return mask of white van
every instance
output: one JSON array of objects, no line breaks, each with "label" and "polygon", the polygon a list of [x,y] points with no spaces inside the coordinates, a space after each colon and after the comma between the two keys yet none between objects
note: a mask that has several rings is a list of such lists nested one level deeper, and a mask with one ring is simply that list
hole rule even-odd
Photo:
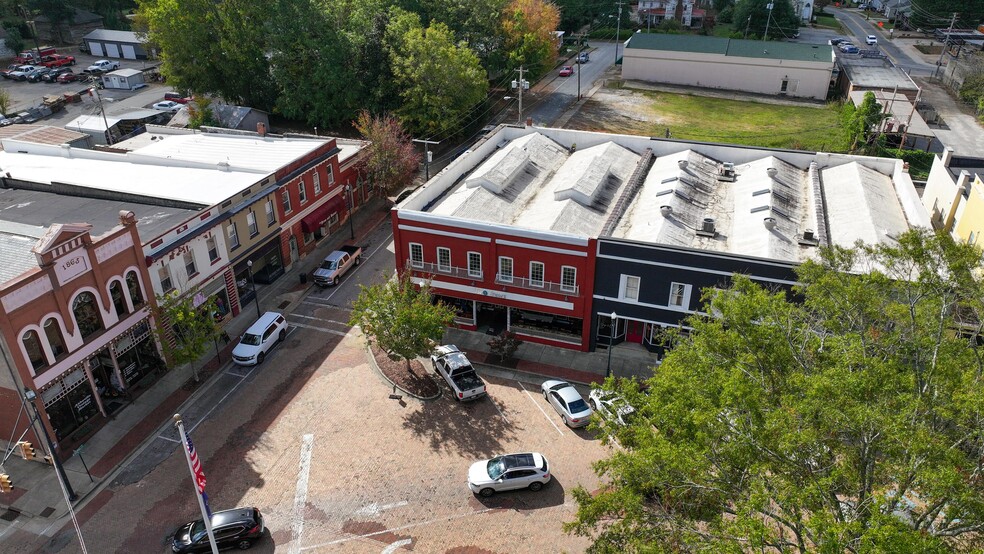
[{"label": "white van", "polygon": [[232,353],[233,361],[240,365],[254,365],[262,363],[266,354],[275,344],[284,340],[287,334],[287,322],[282,314],[275,312],[266,312],[243,334]]}]

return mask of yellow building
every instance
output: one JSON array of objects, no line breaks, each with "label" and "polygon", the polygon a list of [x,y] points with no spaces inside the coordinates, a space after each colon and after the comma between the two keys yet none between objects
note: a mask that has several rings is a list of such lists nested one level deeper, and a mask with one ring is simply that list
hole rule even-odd
[{"label": "yellow building", "polygon": [[954,236],[968,243],[984,248],[984,240],[980,237],[984,231],[984,182],[981,178],[980,174],[976,174],[964,196],[963,209],[957,211],[952,232]]}]

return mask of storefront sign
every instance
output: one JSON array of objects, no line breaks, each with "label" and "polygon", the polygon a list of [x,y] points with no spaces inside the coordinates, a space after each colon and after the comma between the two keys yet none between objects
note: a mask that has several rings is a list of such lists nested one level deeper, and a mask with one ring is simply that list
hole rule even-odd
[{"label": "storefront sign", "polygon": [[134,362],[124,367],[122,371],[124,379],[129,383],[131,376],[136,372],[137,366],[136,362]]},{"label": "storefront sign", "polygon": [[75,278],[89,271],[90,267],[88,257],[84,250],[77,250],[61,258],[55,264],[55,273],[58,279],[59,284],[63,285]]},{"label": "storefront sign", "polygon": [[484,290],[482,292],[483,296],[489,296],[497,298],[507,298],[507,294],[503,292]]},{"label": "storefront sign", "polygon": [[92,404],[93,399],[93,395],[89,394],[88,395],[76,403],[75,406],[76,411],[80,413],[84,413],[85,408]]}]

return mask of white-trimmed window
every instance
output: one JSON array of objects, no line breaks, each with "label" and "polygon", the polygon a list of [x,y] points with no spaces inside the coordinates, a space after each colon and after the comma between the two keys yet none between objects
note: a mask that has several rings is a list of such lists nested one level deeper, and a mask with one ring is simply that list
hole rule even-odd
[{"label": "white-trimmed window", "polygon": [[174,288],[170,272],[168,266],[165,264],[159,268],[158,273],[159,278],[163,292],[167,293],[173,290]]},{"label": "white-trimmed window", "polygon": [[267,218],[267,226],[269,227],[275,223],[275,216],[273,202],[272,200],[267,200],[265,207],[266,214]]},{"label": "white-trimmed window", "polygon": [[534,287],[543,287],[544,283],[545,265],[541,262],[534,261],[530,263],[530,268],[529,277],[530,285]]},{"label": "white-trimmed window", "polygon": [[322,193],[321,186],[320,175],[316,169],[313,173],[313,183],[314,193],[316,196]]},{"label": "white-trimmed window", "polygon": [[437,247],[437,255],[438,271],[449,272],[451,271],[451,249],[443,247]]},{"label": "white-trimmed window", "polygon": [[636,276],[622,274],[620,280],[619,299],[637,302],[639,299],[640,277]]},{"label": "white-trimmed window", "polygon": [[258,227],[255,214],[252,210],[247,213],[247,220],[249,233],[250,237],[254,237],[259,234]]},{"label": "white-trimmed window", "polygon": [[210,262],[214,263],[219,257],[218,253],[217,244],[215,237],[209,237],[206,242],[207,249]]},{"label": "white-trimmed window", "polygon": [[410,259],[410,263],[412,267],[416,267],[418,268],[423,267],[424,262],[423,253],[423,248],[422,244],[416,243],[409,243]]},{"label": "white-trimmed window", "polygon": [[499,257],[499,261],[498,280],[502,282],[513,282],[513,259],[509,257]]},{"label": "white-trimmed window", "polygon": [[183,254],[183,260],[185,267],[187,275],[189,278],[194,276],[198,274],[197,268],[192,250]]},{"label": "white-trimmed window", "polygon": [[327,180],[329,184],[334,184],[335,180],[333,172],[333,167],[330,163],[325,166],[327,174]]},{"label": "white-trimmed window", "polygon": [[237,249],[240,245],[236,223],[231,223],[227,228],[227,234],[229,241],[229,249]]},{"label": "white-trimmed window", "polygon": [[677,283],[671,283],[668,305],[671,307],[682,309],[687,309],[689,306],[692,286],[688,284]]},{"label": "white-trimmed window", "polygon": [[561,271],[561,279],[560,283],[562,292],[576,292],[576,268],[572,266],[562,266]]},{"label": "white-trimmed window", "polygon": [[285,214],[292,212],[291,200],[289,195],[289,191],[285,189],[282,193],[282,201],[283,207]]},{"label": "white-trimmed window", "polygon": [[468,277],[482,278],[483,274],[482,267],[482,257],[480,253],[476,252],[468,252]]},{"label": "white-trimmed window", "polygon": [[301,205],[305,204],[307,201],[305,182],[302,178],[298,184],[299,199]]}]

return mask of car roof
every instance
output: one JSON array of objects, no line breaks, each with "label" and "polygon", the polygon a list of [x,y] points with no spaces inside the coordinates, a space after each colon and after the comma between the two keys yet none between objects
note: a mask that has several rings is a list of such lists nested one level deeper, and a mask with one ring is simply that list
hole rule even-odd
[{"label": "car roof", "polygon": [[213,526],[218,526],[241,522],[250,522],[254,520],[254,508],[244,507],[212,513],[212,522]]},{"label": "car roof", "polygon": [[438,358],[444,360],[447,365],[453,369],[467,366],[471,366],[470,362],[467,358],[464,353],[457,351],[440,356]]},{"label": "car roof", "polygon": [[501,457],[505,469],[510,469],[522,467],[539,467],[535,460],[535,453],[530,453],[520,453],[505,455]]}]

